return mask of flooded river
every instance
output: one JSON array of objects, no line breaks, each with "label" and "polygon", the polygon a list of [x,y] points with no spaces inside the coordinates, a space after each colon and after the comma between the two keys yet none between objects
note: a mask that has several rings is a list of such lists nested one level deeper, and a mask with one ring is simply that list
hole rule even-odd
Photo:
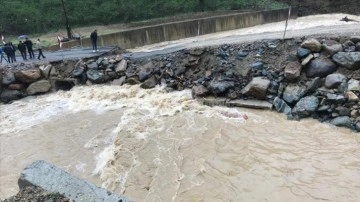
[{"label": "flooded river", "polygon": [[43,159],[56,165],[71,173],[117,193],[124,194],[134,201],[260,201],[300,201],[360,201],[360,135],[347,129],[333,127],[311,119],[299,121],[288,121],[284,115],[269,111],[204,106],[192,99],[190,91],[168,92],[162,87],[144,91],[137,86],[99,86],[77,87],[67,92],[59,92],[33,98],[29,97],[8,105],[0,105],[0,198],[3,199],[17,192],[17,178],[24,167],[36,160]]}]

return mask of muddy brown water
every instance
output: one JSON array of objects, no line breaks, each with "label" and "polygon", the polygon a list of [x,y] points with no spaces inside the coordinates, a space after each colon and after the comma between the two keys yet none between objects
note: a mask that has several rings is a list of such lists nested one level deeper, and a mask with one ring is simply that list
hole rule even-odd
[{"label": "muddy brown water", "polygon": [[150,90],[144,90],[136,86],[93,86],[91,87],[76,87],[67,92],[59,92],[34,98],[30,97],[7,105],[0,105],[0,199],[17,193],[17,178],[24,167],[36,160],[43,159],[56,165],[71,173],[117,193],[123,194],[135,201],[325,201],[360,201],[360,135],[347,129],[338,128],[310,119],[299,121],[288,121],[284,115],[275,112],[235,108],[213,107],[203,106],[191,98],[191,91],[169,92],[160,87]]}]

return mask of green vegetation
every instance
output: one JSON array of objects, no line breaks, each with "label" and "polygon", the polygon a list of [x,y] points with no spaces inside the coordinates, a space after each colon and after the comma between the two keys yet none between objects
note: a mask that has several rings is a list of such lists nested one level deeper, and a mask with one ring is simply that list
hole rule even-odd
[{"label": "green vegetation", "polygon": [[[286,7],[286,5],[272,0],[155,0],[151,1],[145,0],[63,0],[68,15],[70,27],[80,27],[92,25],[105,25],[115,23],[124,23],[176,15],[180,14],[221,10],[256,9],[274,9]],[[1,10],[0,15],[0,34],[15,35],[54,32],[65,28],[65,19],[63,10],[61,0],[0,0],[0,6]]]}]

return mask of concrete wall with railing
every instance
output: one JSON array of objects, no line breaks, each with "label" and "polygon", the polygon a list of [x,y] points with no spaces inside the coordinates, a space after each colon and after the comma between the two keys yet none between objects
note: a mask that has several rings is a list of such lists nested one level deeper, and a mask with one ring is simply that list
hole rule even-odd
[{"label": "concrete wall with railing", "polygon": [[[239,13],[202,18],[190,20],[167,23],[132,29],[120,32],[102,35],[98,35],[98,46],[119,46],[122,48],[128,49],[162,42],[175,40],[207,34],[237,29],[244,28],[267,23],[283,21],[288,18],[289,8],[283,9],[262,11]],[[63,49],[83,46],[84,47],[91,47],[91,40],[88,38],[84,38],[80,40],[63,43]],[[48,50],[54,51],[59,49],[58,45],[48,47]],[[291,18],[296,18],[296,10],[293,8],[291,12]]]}]

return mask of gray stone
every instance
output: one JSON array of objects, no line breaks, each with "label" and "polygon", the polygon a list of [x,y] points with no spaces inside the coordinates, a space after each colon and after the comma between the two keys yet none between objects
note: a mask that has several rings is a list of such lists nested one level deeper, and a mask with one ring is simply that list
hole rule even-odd
[{"label": "gray stone", "polygon": [[99,67],[97,62],[93,62],[88,64],[87,65],[87,66],[89,70],[94,69],[98,69],[98,67]]},{"label": "gray stone", "polygon": [[138,77],[130,77],[126,79],[126,83],[131,84],[129,85],[134,85],[142,83],[138,80]]},{"label": "gray stone", "polygon": [[350,39],[353,43],[359,43],[360,41],[360,36],[351,36]]},{"label": "gray stone", "polygon": [[37,94],[44,93],[48,92],[51,88],[51,85],[49,81],[47,80],[42,80],[35,82],[29,85],[29,86],[26,90],[29,95],[33,95]]},{"label": "gray stone", "polygon": [[313,54],[309,54],[307,57],[302,60],[301,64],[302,66],[306,66],[313,58],[314,60],[314,55]]},{"label": "gray stone", "polygon": [[344,94],[345,98],[347,98],[349,102],[357,102],[359,101],[359,97],[354,93],[351,91],[346,91]]},{"label": "gray stone", "polygon": [[336,71],[337,69],[336,65],[330,60],[326,58],[317,58],[315,59],[314,59],[307,65],[306,70],[306,76],[309,77],[325,77],[330,74]]},{"label": "gray stone", "polygon": [[256,109],[266,109],[271,110],[273,105],[270,103],[266,101],[254,100],[249,100],[238,99],[234,100],[228,101],[225,103],[225,106],[232,107],[242,107]]},{"label": "gray stone", "polygon": [[91,69],[86,72],[86,73],[89,80],[94,83],[102,83],[104,81],[103,74],[103,73],[96,69]]},{"label": "gray stone", "polygon": [[263,68],[264,66],[265,65],[261,62],[256,62],[251,65],[252,70],[258,70]]},{"label": "gray stone", "polygon": [[297,85],[288,85],[283,93],[283,100],[290,104],[294,104],[303,96],[305,92],[305,88]]},{"label": "gray stone", "polygon": [[345,75],[338,73],[333,73],[335,74],[331,74],[326,77],[325,83],[325,87],[330,88],[328,89],[336,88],[342,83],[347,82],[347,77]]},{"label": "gray stone", "polygon": [[154,75],[148,79],[141,84],[140,87],[146,89],[148,89],[153,88],[157,85],[158,81],[155,75]]},{"label": "gray stone", "polygon": [[208,106],[225,106],[226,100],[225,98],[218,98],[210,97],[206,97],[204,98],[200,98],[199,101],[201,103]]},{"label": "gray stone", "polygon": [[40,69],[42,74],[45,79],[48,79],[50,75],[50,72],[52,68],[52,65],[48,64],[50,65],[43,65],[38,68]]},{"label": "gray stone", "polygon": [[192,88],[192,96],[193,98],[197,97],[201,97],[206,96],[209,92],[209,91],[205,86],[201,85],[194,85]]},{"label": "gray stone", "polygon": [[123,76],[118,79],[114,79],[111,83],[111,85],[119,85],[119,86],[123,85],[126,79],[126,76]]},{"label": "gray stone", "polygon": [[331,45],[330,46],[326,45],[323,44],[323,48],[327,54],[328,53],[331,57],[332,56],[337,53],[343,51],[343,48],[341,44],[337,44]]},{"label": "gray stone", "polygon": [[126,71],[127,67],[127,61],[125,60],[121,60],[121,62],[117,64],[116,69],[115,67],[115,72],[117,73],[121,73]]},{"label": "gray stone", "polygon": [[140,67],[139,68],[138,76],[140,81],[142,82],[151,77],[151,76],[154,71],[154,64],[152,62],[148,62],[148,63]]},{"label": "gray stone", "polygon": [[285,68],[285,73],[284,75],[287,80],[291,82],[294,82],[299,79],[301,72],[301,70],[302,66],[297,62],[291,62],[287,64]]},{"label": "gray stone", "polygon": [[355,46],[355,43],[350,40],[345,41],[342,45],[345,47],[348,47]]},{"label": "gray stone", "polygon": [[16,81],[14,73],[11,71],[4,71],[2,77],[2,84],[4,85],[8,85],[15,82]]},{"label": "gray stone", "polygon": [[304,118],[309,116],[316,111],[316,110],[319,105],[319,101],[317,97],[313,96],[308,96],[299,100],[299,101],[292,110],[293,115],[298,117],[300,118]]},{"label": "gray stone", "polygon": [[320,52],[322,48],[322,47],[321,43],[317,40],[313,38],[309,39],[308,39],[304,41],[301,45],[302,48],[304,48],[308,49],[313,52]]},{"label": "gray stone", "polygon": [[258,99],[264,100],[266,97],[266,93],[268,88],[270,84],[270,81],[267,79],[259,77],[254,77],[250,83],[241,90],[241,93],[246,95],[251,96]]},{"label": "gray stone", "polygon": [[348,90],[353,91],[360,91],[360,81],[354,79],[350,79],[348,82]]},{"label": "gray stone", "polygon": [[346,102],[346,99],[344,95],[340,95],[329,93],[325,96],[327,96],[327,101],[331,103],[332,104],[342,104]]},{"label": "gray stone", "polygon": [[340,66],[344,67],[350,70],[356,70],[360,69],[360,52],[337,52],[332,58],[334,62]]},{"label": "gray stone", "polygon": [[209,85],[209,87],[208,87],[211,92],[216,95],[226,93],[229,89],[234,87],[234,82],[230,81],[220,81],[212,80]]},{"label": "gray stone", "polygon": [[341,116],[337,117],[331,120],[330,123],[331,124],[337,126],[343,127],[347,127],[350,128],[352,123],[351,118],[347,116]]},{"label": "gray stone", "polygon": [[289,114],[291,113],[291,109],[284,100],[283,100],[278,97],[276,97],[273,102],[274,107],[276,110],[277,111],[282,113]]},{"label": "gray stone", "polygon": [[241,50],[243,51],[238,51],[237,55],[238,53],[238,57],[244,58],[245,57],[250,53],[247,51],[245,51]]},{"label": "gray stone", "polygon": [[310,53],[311,55],[311,50],[304,48],[299,47],[297,50],[297,56],[302,59],[303,58],[307,57]]},{"label": "gray stone", "polygon": [[312,93],[316,92],[317,89],[322,86],[322,82],[320,78],[318,77],[313,78],[307,85],[307,87],[305,93],[305,94],[309,95],[310,94],[314,94]]},{"label": "gray stone", "polygon": [[0,95],[0,101],[6,103],[11,102],[9,101],[17,100],[23,98],[27,96],[27,94],[21,91],[15,90],[3,89]]},{"label": "gray stone", "polygon": [[65,196],[78,202],[96,202],[100,201],[105,202],[130,202],[126,197],[115,194],[107,190],[100,188],[89,182],[83,180],[70,174],[51,164],[41,160],[40,161],[36,161],[31,164],[24,169],[18,181],[18,184],[20,189],[24,188],[28,186],[35,186],[40,187],[45,190],[49,192],[62,194]]},{"label": "gray stone", "polygon": [[356,43],[355,47],[355,51],[360,51],[360,42]]},{"label": "gray stone", "polygon": [[351,114],[351,110],[348,108],[343,106],[339,106],[335,108],[335,111],[341,116],[350,116]]}]

